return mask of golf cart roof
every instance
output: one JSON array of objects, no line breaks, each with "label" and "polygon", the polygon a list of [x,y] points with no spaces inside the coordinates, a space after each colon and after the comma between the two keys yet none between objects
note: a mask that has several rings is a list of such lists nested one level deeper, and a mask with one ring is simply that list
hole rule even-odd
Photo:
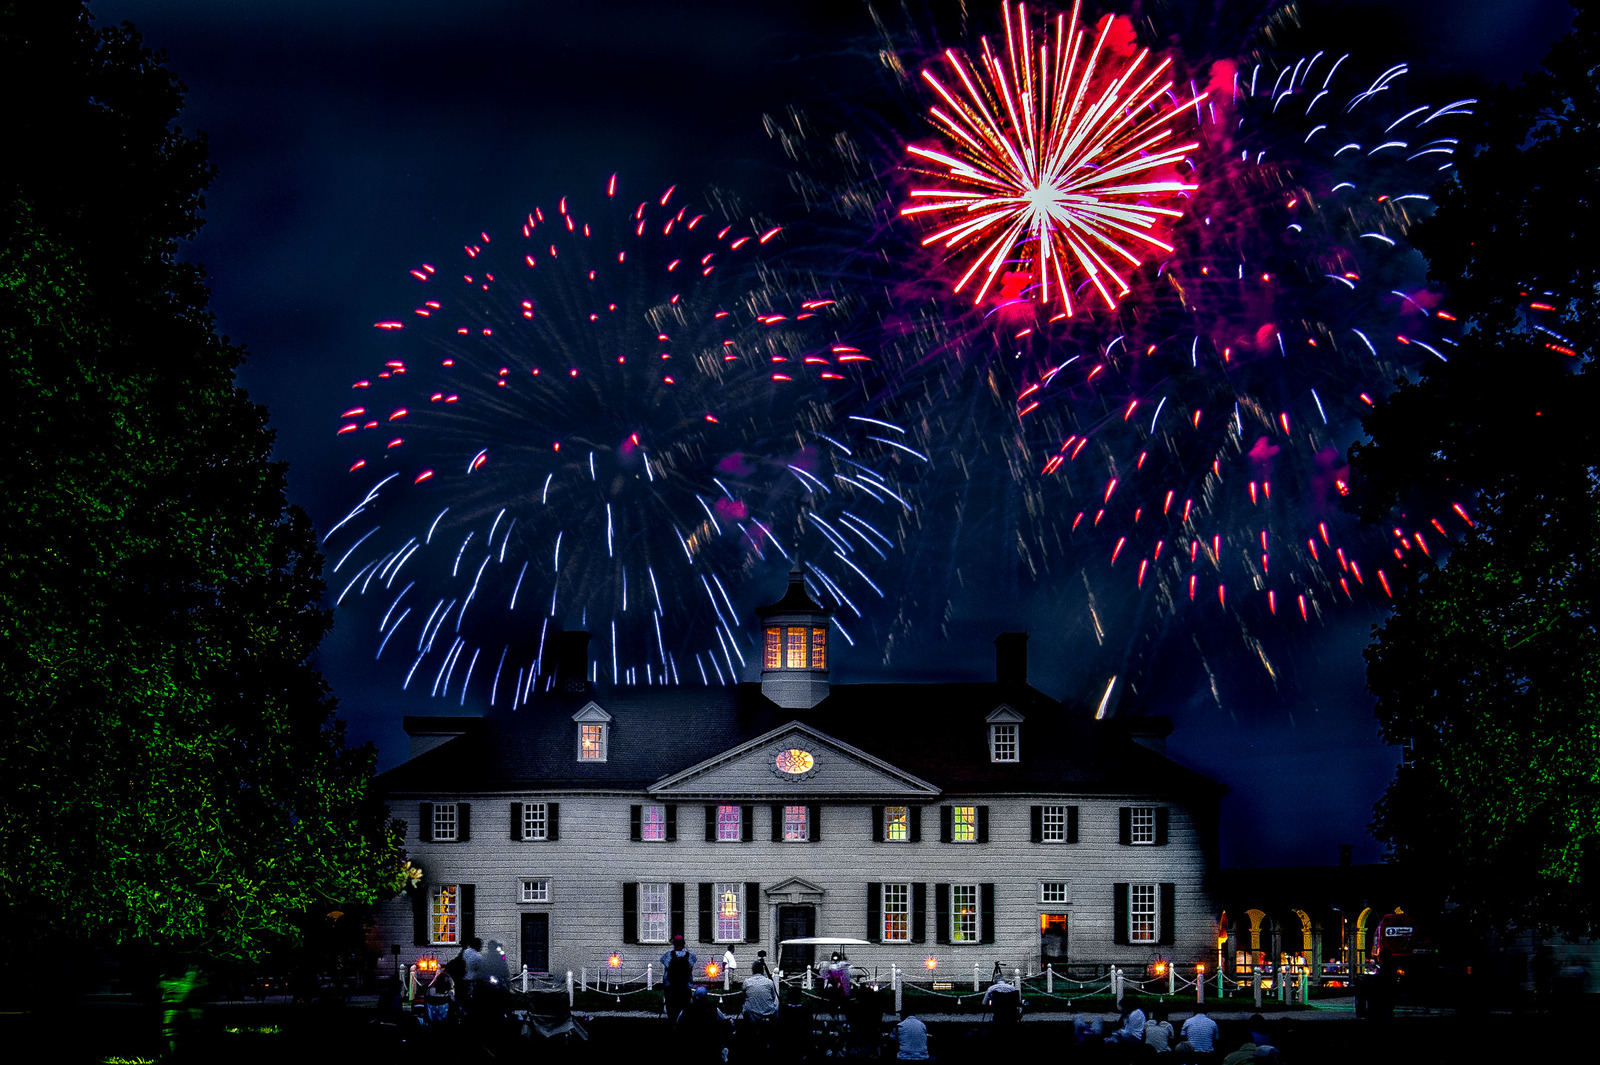
[{"label": "golf cart roof", "polygon": [[823,937],[807,937],[781,940],[779,946],[821,946],[844,945],[872,945],[867,941],[855,938],[821,936]]}]

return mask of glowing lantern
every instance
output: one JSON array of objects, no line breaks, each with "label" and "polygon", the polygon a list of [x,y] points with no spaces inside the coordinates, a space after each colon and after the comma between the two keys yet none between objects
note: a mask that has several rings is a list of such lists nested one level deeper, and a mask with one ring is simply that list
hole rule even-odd
[{"label": "glowing lantern", "polygon": [[619,969],[622,965],[622,959],[620,954],[614,953],[608,957],[608,966],[613,969]]},{"label": "glowing lantern", "polygon": [[715,961],[707,962],[705,969],[706,977],[714,979],[719,975],[720,969],[719,965]]},{"label": "glowing lantern", "polygon": [[927,970],[934,971],[937,967],[937,962],[935,956],[928,956],[924,963]]}]

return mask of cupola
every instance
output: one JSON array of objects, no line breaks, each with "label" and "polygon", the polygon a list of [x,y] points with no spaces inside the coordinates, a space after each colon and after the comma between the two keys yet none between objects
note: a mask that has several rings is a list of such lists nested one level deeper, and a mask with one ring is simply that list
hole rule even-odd
[{"label": "cupola", "polygon": [[829,694],[829,634],[831,611],[814,601],[806,591],[802,574],[797,568],[790,572],[788,589],[779,601],[756,610],[761,619],[763,652],[761,678],[762,694],[775,704],[786,709],[807,709],[820,703]]}]

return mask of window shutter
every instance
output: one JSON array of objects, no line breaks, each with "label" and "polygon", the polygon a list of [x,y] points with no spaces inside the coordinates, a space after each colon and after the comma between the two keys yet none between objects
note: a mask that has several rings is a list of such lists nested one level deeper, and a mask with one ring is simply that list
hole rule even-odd
[{"label": "window shutter", "polygon": [[989,840],[989,807],[985,805],[980,805],[975,808],[976,816],[976,842],[986,844]]},{"label": "window shutter", "polygon": [[995,942],[995,885],[991,883],[981,883],[980,888],[980,943],[991,944]]},{"label": "window shutter", "polygon": [[636,944],[638,940],[637,930],[638,914],[638,884],[634,882],[625,882],[623,886],[623,919],[622,941],[626,944]]},{"label": "window shutter", "polygon": [[867,887],[867,933],[866,937],[869,942],[877,943],[882,941],[882,927],[881,910],[882,884],[878,882],[868,882]]},{"label": "window shutter", "polygon": [[470,804],[466,802],[457,802],[457,817],[458,829],[457,838],[459,842],[469,842],[471,837]]},{"label": "window shutter", "polygon": [[430,802],[421,802],[419,806],[418,840],[422,842],[433,842],[433,818],[434,804]]},{"label": "window shutter", "polygon": [[935,902],[936,942],[940,944],[950,944],[950,888],[948,883],[935,883]]},{"label": "window shutter", "polygon": [[1030,807],[1030,841],[1036,843],[1043,842],[1043,807],[1036,805]]},{"label": "window shutter", "polygon": [[940,842],[947,843],[952,842],[953,830],[953,808],[948,806],[939,807],[940,815]]},{"label": "window shutter", "polygon": [[668,803],[665,807],[665,835],[666,841],[677,841],[677,824],[676,805]]},{"label": "window shutter", "polygon": [[630,805],[630,840],[635,842],[642,841],[642,805]]},{"label": "window shutter", "polygon": [[475,885],[470,883],[459,884],[459,898],[461,941],[465,944],[475,937]]},{"label": "window shutter", "polygon": [[755,806],[751,805],[743,805],[741,809],[741,842],[752,842],[754,829],[753,823]]},{"label": "window shutter", "polygon": [[560,804],[556,802],[548,802],[546,806],[547,810],[547,841],[558,841],[560,837]]},{"label": "window shutter", "polygon": [[714,887],[712,883],[700,882],[698,886],[698,941],[705,943],[710,943],[714,941],[713,906],[713,897]]},{"label": "window shutter", "polygon": [[686,935],[686,891],[684,882],[672,882],[669,889],[670,901],[670,935],[675,936]]},{"label": "window shutter", "polygon": [[1169,836],[1169,809],[1165,807],[1157,807],[1154,812],[1155,816],[1155,845],[1167,845]]},{"label": "window shutter", "polygon": [[761,909],[760,886],[759,882],[745,882],[745,941],[753,943],[760,942],[760,915]]},{"label": "window shutter", "polygon": [[919,882],[912,885],[912,908],[911,939],[912,943],[926,943],[927,895],[926,884]]},{"label": "window shutter", "polygon": [[1120,807],[1119,812],[1119,845],[1131,845],[1131,816],[1132,810],[1128,807]]},{"label": "window shutter", "polygon": [[773,804],[771,808],[771,841],[780,842],[783,838],[783,831],[784,809],[782,804]]},{"label": "window shutter", "polygon": [[705,807],[705,841],[712,842],[716,840],[717,820],[717,807],[714,803]]},{"label": "window shutter", "polygon": [[821,842],[820,821],[821,805],[809,805],[808,810],[808,838],[811,843]]},{"label": "window shutter", "polygon": [[429,944],[428,914],[428,902],[432,888],[419,886],[413,894],[413,921],[414,945],[421,947]]},{"label": "window shutter", "polygon": [[885,837],[884,825],[885,819],[885,808],[881,806],[871,806],[872,838],[874,842],[883,842]]},{"label": "window shutter", "polygon": [[1172,945],[1175,941],[1175,883],[1161,883],[1159,887],[1160,925],[1158,943],[1164,945]]},{"label": "window shutter", "polygon": [[523,804],[520,802],[511,802],[510,807],[510,840],[515,841],[522,841]]},{"label": "window shutter", "polygon": [[1079,809],[1077,805],[1067,807],[1066,843],[1075,844],[1079,842],[1078,828],[1079,824]]},{"label": "window shutter", "polygon": [[1128,883],[1114,883],[1113,888],[1113,943],[1126,946],[1129,942],[1128,920],[1129,888]]},{"label": "window shutter", "polygon": [[921,818],[922,808],[918,806],[910,806],[908,810],[909,816],[909,842],[920,842],[922,837],[921,826]]}]

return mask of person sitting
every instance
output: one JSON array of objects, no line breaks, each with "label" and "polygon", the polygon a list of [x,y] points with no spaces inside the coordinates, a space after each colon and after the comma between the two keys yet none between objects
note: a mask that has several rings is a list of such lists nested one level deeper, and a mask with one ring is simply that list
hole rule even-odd
[{"label": "person sitting", "polygon": [[1146,1024],[1146,1015],[1139,1002],[1139,997],[1136,992],[1129,991],[1124,994],[1120,1027],[1107,1038],[1119,1044],[1138,1045],[1143,1044]]},{"label": "person sitting", "polygon": [[928,1032],[923,1022],[913,1014],[907,1011],[902,1011],[902,1018],[894,1031],[893,1037],[897,1046],[896,1060],[930,1060],[928,1045]]},{"label": "person sitting", "polygon": [[[984,996],[982,1005],[992,1011],[995,1025],[999,1027],[1008,1026],[1017,1022],[1021,1007],[1021,996],[1018,988],[1006,981],[1003,975],[998,975]],[[999,974],[998,964],[996,970]]]},{"label": "person sitting", "polygon": [[1172,1051],[1176,1033],[1174,1027],[1167,1019],[1167,1009],[1164,1003],[1158,1003],[1153,1009],[1153,1018],[1147,1022],[1144,1034],[1144,1043],[1153,1053],[1164,1054]]}]

